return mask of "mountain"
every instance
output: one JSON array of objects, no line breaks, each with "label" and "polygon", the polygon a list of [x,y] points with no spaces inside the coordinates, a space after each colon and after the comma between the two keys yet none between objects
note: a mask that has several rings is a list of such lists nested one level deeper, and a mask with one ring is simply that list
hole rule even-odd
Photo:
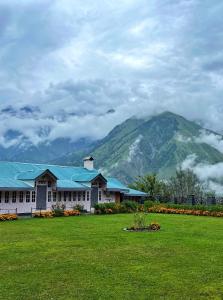
[{"label": "mountain", "polygon": [[[46,163],[57,159],[61,156],[68,152],[79,151],[83,149],[86,151],[90,151],[92,149],[91,142],[83,138],[78,140],[74,142],[67,138],[58,138],[51,142],[43,143],[39,143],[38,145],[34,145],[29,142],[25,140],[21,141],[21,143],[17,144],[7,147],[0,146],[0,160],[11,161],[29,162],[40,163]],[[10,133],[9,141],[13,139],[13,135]]]},{"label": "mountain", "polygon": [[[36,146],[23,139],[19,144],[9,146],[12,140],[16,140],[18,133],[9,130],[7,138],[9,143],[6,147],[0,146],[0,160],[43,163],[52,163],[68,165],[80,165],[83,157],[90,154],[95,158],[95,166],[100,169],[107,175],[114,176],[126,183],[134,181],[136,176],[154,172],[158,174],[160,178],[167,178],[174,174],[176,167],[180,165],[190,154],[196,154],[197,158],[197,162],[206,162],[212,164],[219,162],[223,162],[223,154],[209,144],[205,143],[198,139],[204,131],[208,134],[214,133],[203,128],[199,125],[193,122],[187,120],[181,116],[168,112],[163,113],[149,118],[140,119],[133,117],[127,120],[113,129],[106,137],[101,140],[94,142],[84,138],[74,142],[67,138],[59,138],[51,142],[41,143]],[[218,139],[223,139],[222,135],[214,134],[218,135]]]},{"label": "mountain", "polygon": [[[223,161],[223,154],[213,147],[205,143],[198,142],[196,140],[204,129],[199,125],[193,122],[187,120],[181,116],[169,112],[165,112],[151,118],[144,119],[130,118],[123,123],[117,126],[103,139],[92,146],[92,151],[88,152],[83,150],[69,154],[65,157],[61,157],[58,161],[59,163],[74,164],[79,164],[84,155],[91,154],[95,159],[96,167],[100,167],[103,172],[108,175],[115,176],[123,181],[128,183],[133,181],[139,175],[154,172],[158,174],[160,178],[167,178],[174,174],[176,167],[180,164],[191,154],[196,154],[198,162],[207,162],[212,164]],[[213,132],[205,130],[208,134]]]}]

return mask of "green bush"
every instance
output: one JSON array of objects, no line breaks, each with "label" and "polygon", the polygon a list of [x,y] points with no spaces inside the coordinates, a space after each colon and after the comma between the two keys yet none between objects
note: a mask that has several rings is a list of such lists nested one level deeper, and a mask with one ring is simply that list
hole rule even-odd
[{"label": "green bush", "polygon": [[163,204],[164,203],[160,204],[164,207],[178,209],[195,210],[208,211],[223,212],[223,205],[204,205],[198,204],[200,205],[181,204],[175,204],[173,203]]},{"label": "green bush", "polygon": [[73,210],[78,210],[80,212],[84,212],[85,210],[84,211],[84,206],[79,204],[76,204],[73,208]]},{"label": "green bush", "polygon": [[146,227],[146,214],[144,213],[135,213],[134,216],[134,223],[133,227],[136,229],[142,229]]},{"label": "green bush", "polygon": [[158,204],[160,202],[155,202],[151,200],[147,200],[145,201],[144,202],[144,209],[146,210],[151,207],[153,207],[153,206]]},{"label": "green bush", "polygon": [[126,200],[122,202],[122,204],[126,209],[128,212],[136,212],[138,208],[138,203],[134,201]]}]

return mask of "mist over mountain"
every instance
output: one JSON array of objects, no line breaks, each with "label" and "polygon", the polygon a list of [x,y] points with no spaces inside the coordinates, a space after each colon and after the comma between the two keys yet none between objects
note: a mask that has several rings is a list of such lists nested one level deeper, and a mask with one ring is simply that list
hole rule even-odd
[{"label": "mist over mountain", "polygon": [[209,130],[203,128],[199,125],[171,112],[165,112],[150,118],[138,119],[133,117],[129,119],[117,126],[103,139],[93,144],[90,153],[84,149],[66,155],[54,161],[65,164],[79,164],[84,155],[91,154],[95,159],[96,167],[100,168],[105,173],[109,175],[118,177],[125,182],[132,182],[137,176],[155,172],[162,178],[169,178],[175,171],[190,155],[194,155],[196,163],[216,164],[223,161],[223,144],[222,136]]}]

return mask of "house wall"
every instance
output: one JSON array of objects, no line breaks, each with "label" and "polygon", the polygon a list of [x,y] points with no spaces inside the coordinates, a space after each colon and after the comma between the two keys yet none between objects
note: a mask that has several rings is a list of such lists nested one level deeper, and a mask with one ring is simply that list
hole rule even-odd
[{"label": "house wall", "polygon": [[[98,203],[104,203],[115,202],[115,192],[107,192],[103,189],[99,189],[99,194]],[[101,192],[101,196],[100,198],[100,194]]]},{"label": "house wall", "polygon": [[[52,187],[47,187],[47,201],[46,205],[48,210],[52,210],[52,205],[58,204],[57,203],[65,205],[67,209],[71,209],[77,205],[82,205],[86,211],[91,211],[91,191],[57,191]],[[1,196],[0,209],[0,213],[15,213],[17,209],[17,213],[28,213],[35,212],[36,206],[35,190],[31,191],[23,191],[23,202],[20,202],[20,191],[9,191],[9,202],[5,204],[5,191],[0,191]],[[108,192],[103,188],[99,188],[99,192],[98,203],[118,202],[120,198],[120,192]],[[17,202],[13,203],[13,192],[16,192],[16,201]],[[30,195],[28,198],[28,194]]]},{"label": "house wall", "polygon": [[[35,208],[36,206],[35,199],[33,194],[32,191],[0,191],[1,196],[0,209],[0,213],[16,213],[17,210],[17,213],[31,213],[31,209],[32,207]],[[13,197],[13,192],[16,192],[16,200],[15,204],[13,201],[14,199]],[[22,198],[20,200],[20,192],[23,192],[23,202],[20,202]],[[6,198],[6,193],[9,192],[9,194],[8,203],[5,202],[7,197]],[[29,194],[30,196],[27,195]]]},{"label": "house wall", "polygon": [[85,210],[90,211],[91,196],[91,192],[89,191],[57,191],[55,192],[48,190],[47,201],[47,208],[50,209],[52,208],[52,205],[59,204],[63,205],[62,204],[66,206],[66,209],[72,209],[74,206],[79,205],[83,206]]}]

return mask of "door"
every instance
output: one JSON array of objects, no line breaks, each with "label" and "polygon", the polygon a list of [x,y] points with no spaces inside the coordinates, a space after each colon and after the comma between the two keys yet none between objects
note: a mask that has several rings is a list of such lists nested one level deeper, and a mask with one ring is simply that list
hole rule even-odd
[{"label": "door", "polygon": [[37,188],[36,205],[36,209],[46,209],[46,202],[47,186],[45,185],[38,185]]},{"label": "door", "polygon": [[93,206],[98,203],[98,187],[92,187],[91,192],[91,207],[95,207]]}]

